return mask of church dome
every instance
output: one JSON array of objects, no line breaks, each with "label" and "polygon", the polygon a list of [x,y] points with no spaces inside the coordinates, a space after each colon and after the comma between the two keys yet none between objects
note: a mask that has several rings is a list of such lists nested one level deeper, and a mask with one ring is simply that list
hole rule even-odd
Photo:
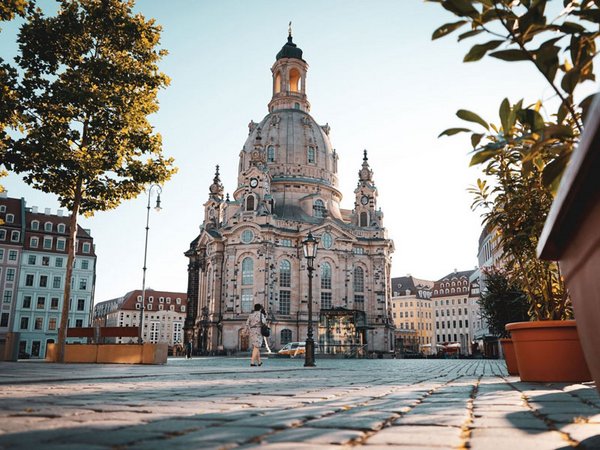
[{"label": "church dome", "polygon": [[266,166],[273,182],[307,181],[334,188],[338,187],[337,170],[337,155],[330,142],[328,125],[321,126],[306,112],[296,109],[282,109],[269,114],[259,123],[251,122],[249,135],[244,145],[241,157],[241,172],[247,169],[251,163],[251,152],[257,148],[262,149]]},{"label": "church dome", "polygon": [[276,60],[284,58],[293,58],[302,60],[303,51],[294,43],[293,44],[291,33],[288,37],[287,42],[276,55]]}]

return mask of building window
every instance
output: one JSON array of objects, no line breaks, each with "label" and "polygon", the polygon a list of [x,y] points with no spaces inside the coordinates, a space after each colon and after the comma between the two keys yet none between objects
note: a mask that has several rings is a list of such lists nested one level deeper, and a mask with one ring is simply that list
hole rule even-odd
[{"label": "building window", "polygon": [[275,160],[275,150],[274,146],[271,145],[267,147],[267,161],[270,162],[274,162]]},{"label": "building window", "polygon": [[31,303],[32,297],[30,296],[24,296],[23,298],[22,307],[23,309],[27,309],[31,308]]},{"label": "building window", "polygon": [[55,260],[55,267],[63,267],[63,258],[57,257]]},{"label": "building window", "polygon": [[50,237],[44,237],[43,242],[43,248],[46,249],[52,249],[52,243],[53,239]]},{"label": "building window", "polygon": [[11,233],[11,241],[14,242],[18,242],[20,238],[20,232],[18,231],[13,230]]},{"label": "building window", "polygon": [[0,249],[0,262],[4,260],[4,249]]},{"label": "building window", "polygon": [[248,229],[247,229],[243,231],[241,235],[241,242],[245,244],[248,244],[252,242],[254,238],[254,234],[252,230]]},{"label": "building window", "polygon": [[333,243],[333,239],[331,234],[327,232],[326,232],[324,233],[323,234],[321,240],[322,245],[324,249],[329,249],[331,248]]},{"label": "building window", "polygon": [[10,316],[9,313],[2,313],[0,319],[0,327],[8,327],[9,319]]},{"label": "building window", "polygon": [[25,286],[32,287],[34,284],[34,275],[32,274],[26,274],[25,281]]},{"label": "building window", "polygon": [[291,292],[288,290],[281,290],[279,293],[279,313],[285,315],[289,315],[290,313],[291,299]]},{"label": "building window", "polygon": [[47,256],[43,256],[42,259],[42,266],[49,266],[50,262],[50,258]]},{"label": "building window", "polygon": [[307,156],[307,162],[310,164],[314,164],[316,159],[316,157],[315,148],[311,146],[308,147]]},{"label": "building window", "polygon": [[18,256],[18,252],[15,250],[9,250],[8,255],[8,260],[11,261],[16,261]]},{"label": "building window", "polygon": [[49,318],[48,326],[48,330],[53,331],[51,330],[56,330],[57,326],[57,319],[55,318]]},{"label": "building window", "polygon": [[279,275],[279,287],[291,287],[291,263],[285,259],[280,262]]},{"label": "building window", "polygon": [[2,229],[0,229],[0,240],[5,240],[6,238],[6,231]]},{"label": "building window", "polygon": [[360,267],[355,267],[354,272],[353,288],[355,292],[364,292],[364,270]]},{"label": "building window", "polygon": [[331,309],[332,307],[332,293],[330,292],[321,292],[321,309]]},{"label": "building window", "polygon": [[183,304],[181,307],[181,312],[185,312],[186,310],[186,308]]},{"label": "building window", "polygon": [[75,327],[79,328],[83,327],[83,319],[76,319],[75,323]]},{"label": "building window", "polygon": [[41,275],[39,281],[39,286],[42,287],[47,287],[48,277],[45,275]]},{"label": "building window", "polygon": [[360,221],[359,226],[362,227],[367,227],[368,225],[368,213],[363,211],[363,212],[360,213]]},{"label": "building window", "polygon": [[353,254],[358,255],[360,255],[364,254],[364,248],[360,247],[354,247],[352,250]]},{"label": "building window", "polygon": [[52,232],[53,226],[51,222],[46,222],[44,225],[44,231],[48,232]]},{"label": "building window", "polygon": [[291,239],[281,239],[279,242],[281,246],[286,247],[292,247],[292,243]]},{"label": "building window", "polygon": [[7,214],[6,217],[6,222],[9,223],[13,223],[14,221],[14,214]]},{"label": "building window", "polygon": [[159,303],[164,303],[164,297],[159,297]]},{"label": "building window", "polygon": [[57,310],[59,306],[59,298],[53,297],[55,298],[51,298],[51,302],[50,307],[51,310]]},{"label": "building window", "polygon": [[90,253],[90,249],[91,249],[90,243],[86,242],[82,244],[82,252],[85,253]]},{"label": "building window", "polygon": [[12,268],[7,268],[6,271],[6,280],[7,282],[12,281],[14,281],[15,277],[16,269]]},{"label": "building window", "polygon": [[4,292],[3,299],[3,303],[8,304],[12,302],[12,290],[5,290]]},{"label": "building window", "polygon": [[56,249],[59,250],[65,250],[66,244],[66,242],[64,238],[57,238]]},{"label": "building window", "polygon": [[253,307],[253,292],[251,288],[249,289],[242,289],[241,296],[241,312],[244,313],[249,313],[252,311]]},{"label": "building window", "polygon": [[323,262],[321,265],[321,289],[331,289],[332,287],[332,274],[331,265],[327,262]]},{"label": "building window", "polygon": [[37,330],[42,330],[43,328],[43,318],[41,317],[37,317],[35,318],[34,329]]},{"label": "building window", "polygon": [[364,295],[359,294],[355,294],[354,299],[354,307],[357,309],[364,309]]},{"label": "building window", "polygon": [[156,321],[152,321],[154,322],[151,322],[150,331],[150,342],[153,343],[157,343],[158,341],[159,334],[160,328],[160,322]]},{"label": "building window", "polygon": [[288,329],[283,329],[282,331],[281,329],[280,335],[281,345],[284,345],[290,342],[292,342],[292,331]]},{"label": "building window", "polygon": [[29,318],[27,317],[21,317],[20,324],[20,329],[23,330],[27,330],[29,326]]},{"label": "building window", "polygon": [[34,219],[31,223],[31,229],[36,231],[39,230],[39,221],[35,220]]},{"label": "building window", "polygon": [[57,229],[58,233],[65,233],[66,228],[64,224],[58,224]]},{"label": "building window", "polygon": [[52,287],[57,289],[61,287],[61,277],[57,276],[53,277],[53,285]]},{"label": "building window", "polygon": [[252,258],[248,257],[242,261],[242,285],[252,285],[253,283],[253,262]]},{"label": "building window", "polygon": [[87,278],[81,278],[79,284],[79,289],[82,290],[87,290]]},{"label": "building window", "polygon": [[30,240],[30,247],[35,248],[37,248],[39,244],[39,239],[36,237],[31,237]]},{"label": "building window", "polygon": [[253,195],[248,195],[248,196],[246,199],[246,211],[254,211],[255,207],[255,199]]},{"label": "building window", "polygon": [[85,303],[86,303],[85,299],[78,299],[77,307],[77,311],[85,311]]},{"label": "building window", "polygon": [[322,200],[318,199],[319,200],[315,200],[313,208],[314,210],[314,216],[318,218],[322,218],[325,217],[325,211],[326,211],[324,203]]},{"label": "building window", "polygon": [[37,309],[44,309],[45,305],[45,297],[41,297],[41,296],[37,298],[36,310]]}]

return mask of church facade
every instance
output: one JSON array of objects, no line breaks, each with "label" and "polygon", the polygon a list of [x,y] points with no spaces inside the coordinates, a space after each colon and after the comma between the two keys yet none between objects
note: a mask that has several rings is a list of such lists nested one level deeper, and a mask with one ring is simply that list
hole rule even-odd
[{"label": "church facade", "polygon": [[204,219],[198,235],[185,253],[188,258],[188,310],[184,328],[187,341],[191,340],[196,352],[200,354],[245,351],[250,347],[244,326],[246,319],[256,303],[263,305],[271,325],[270,347],[275,350],[292,341],[304,341],[307,336],[309,284],[306,264],[302,250],[302,242],[310,232],[319,239],[312,290],[313,326],[317,352],[353,354],[392,351],[394,339],[391,315],[391,257],[394,247],[383,225],[383,214],[377,206],[377,190],[365,149],[359,170],[353,210],[340,208],[342,194],[338,188],[338,154],[329,140],[330,126],[317,124],[309,113],[310,105],[306,93],[307,63],[302,57],[303,51],[293,43],[291,31],[287,42],[278,54],[272,67],[273,93],[266,116],[259,122],[250,121],[248,137],[239,156],[237,186],[231,199],[221,183],[218,166],[204,206]]}]

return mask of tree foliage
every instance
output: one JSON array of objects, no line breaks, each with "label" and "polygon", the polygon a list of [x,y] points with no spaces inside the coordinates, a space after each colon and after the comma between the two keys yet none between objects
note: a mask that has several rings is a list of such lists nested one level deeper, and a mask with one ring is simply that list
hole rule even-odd
[{"label": "tree foliage", "polygon": [[478,302],[481,309],[482,316],[488,324],[490,332],[499,337],[508,337],[509,333],[505,329],[506,323],[518,322],[527,320],[529,304],[526,294],[521,290],[519,286],[511,282],[507,276],[502,270],[493,267],[484,270],[482,274],[485,281],[485,289],[482,293]]},{"label": "tree foliage", "polygon": [[483,131],[455,127],[444,131],[439,136],[470,132],[473,151],[471,164],[480,166],[486,178],[470,190],[475,196],[473,208],[483,208],[484,223],[499,233],[499,240],[507,266],[507,276],[525,292],[530,302],[529,314],[534,319],[564,319],[572,317],[572,307],[558,266],[555,262],[539,261],[536,252],[537,243],[561,176],[579,139],[592,96],[578,101],[577,88],[587,81],[595,81],[593,61],[597,53],[596,41],[600,35],[600,18],[599,1],[563,1],[564,10],[551,21],[546,12],[548,0],[428,0],[437,3],[460,18],[460,21],[443,25],[434,31],[432,38],[437,39],[468,26],[468,30],[458,36],[459,41],[477,36],[489,36],[492,40],[474,45],[464,58],[465,62],[477,61],[486,56],[509,62],[525,61],[534,66],[554,93],[558,106],[545,117],[542,113],[542,101],[527,104],[522,100],[512,104],[505,98],[499,108],[499,124],[489,123],[474,112],[459,110],[456,115],[463,120],[480,125]]},{"label": "tree foliage", "polygon": [[[159,70],[158,63],[167,51],[159,49],[161,28],[153,21],[132,12],[133,0],[61,0],[56,16],[48,17],[39,9],[32,10],[18,33],[19,56],[15,59],[23,74],[16,89],[23,137],[16,139],[6,151],[6,164],[10,170],[23,174],[24,180],[35,188],[57,195],[61,204],[71,212],[67,269],[67,280],[71,279],[77,228],[77,216],[115,208],[122,200],[134,198],[150,183],[163,183],[174,173],[173,160],[162,155],[161,135],[155,133],[147,117],[158,110],[157,92],[168,85],[169,78]],[[64,349],[64,343],[71,283],[66,282],[58,346]]]}]

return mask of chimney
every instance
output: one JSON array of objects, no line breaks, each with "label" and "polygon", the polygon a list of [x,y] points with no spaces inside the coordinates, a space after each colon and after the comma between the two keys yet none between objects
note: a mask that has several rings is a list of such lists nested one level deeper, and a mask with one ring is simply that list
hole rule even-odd
[{"label": "chimney", "polygon": [[38,207],[36,206],[32,206],[31,208],[31,212],[35,214],[39,213],[38,212]]},{"label": "chimney", "polygon": [[51,208],[45,208],[45,210],[44,214],[49,215],[51,214]]},{"label": "chimney", "polygon": [[8,192],[7,190],[2,190],[4,191],[0,192],[0,198],[7,198]]},{"label": "chimney", "polygon": [[456,274],[457,273],[457,269],[455,267],[454,269],[454,273]]},{"label": "chimney", "polygon": [[57,212],[57,216],[59,217],[63,217],[63,211],[62,209],[58,209]]}]

